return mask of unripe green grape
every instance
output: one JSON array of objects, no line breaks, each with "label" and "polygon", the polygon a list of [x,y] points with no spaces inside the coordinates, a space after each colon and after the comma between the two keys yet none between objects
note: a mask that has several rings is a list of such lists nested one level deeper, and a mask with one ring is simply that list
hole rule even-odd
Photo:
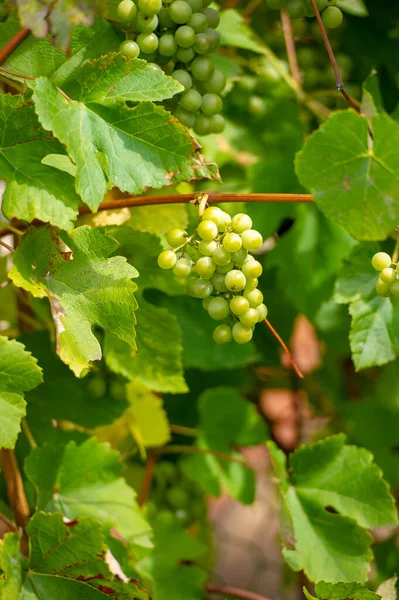
[{"label": "unripe green grape", "polygon": [[244,289],[246,284],[246,279],[245,275],[239,269],[234,269],[230,271],[225,275],[225,284],[227,289],[235,292],[240,291]]},{"label": "unripe green grape", "polygon": [[242,315],[248,311],[250,307],[248,301],[245,297],[241,296],[237,296],[233,298],[232,298],[230,302],[230,309],[232,313],[238,316]]},{"label": "unripe green grape", "polygon": [[148,16],[139,11],[136,18],[135,25],[138,31],[145,33],[151,33],[157,28],[158,24],[158,18],[156,15]]},{"label": "unripe green grape", "polygon": [[236,265],[240,266],[245,263],[243,262],[246,260],[248,253],[246,249],[242,247],[236,252],[232,253],[231,258],[231,259]]},{"label": "unripe green grape", "polygon": [[184,63],[188,63],[192,61],[195,56],[195,52],[194,52],[193,48],[178,48],[176,52],[176,59],[179,61]]},{"label": "unripe green grape", "polygon": [[181,278],[185,278],[189,276],[191,272],[192,268],[192,261],[189,259],[183,257],[179,259],[178,259],[174,267],[173,268],[173,272],[175,276]]},{"label": "unripe green grape", "polygon": [[208,53],[211,49],[210,43],[206,33],[199,33],[195,35],[195,42],[193,46],[194,49],[197,54],[204,54]]},{"label": "unripe green grape", "polygon": [[158,264],[160,268],[165,269],[172,269],[175,265],[177,261],[177,258],[175,252],[171,250],[166,250],[162,252],[161,252],[158,257]]},{"label": "unripe green grape", "polygon": [[212,132],[211,131],[210,124],[210,119],[204,115],[199,113],[196,117],[194,128],[195,132],[199,135],[207,135]]},{"label": "unripe green grape", "polygon": [[258,321],[259,316],[256,308],[249,308],[246,312],[239,317],[241,322],[244,326],[249,328],[254,326]]},{"label": "unripe green grape", "polygon": [[225,324],[223,324],[216,327],[213,333],[213,338],[216,343],[220,345],[222,345],[230,343],[232,339],[232,334],[231,330],[229,326]]},{"label": "unripe green grape", "polygon": [[194,45],[196,40],[196,36],[195,32],[191,27],[187,25],[183,25],[178,28],[175,33],[175,38],[177,45],[183,48],[188,48]]},{"label": "unripe green grape", "polygon": [[371,262],[373,267],[378,271],[381,271],[390,266],[392,262],[391,258],[387,253],[383,252],[379,252],[375,254],[374,255]]},{"label": "unripe green grape", "polygon": [[199,258],[195,265],[195,270],[199,276],[205,279],[210,279],[215,272],[216,266],[211,257],[204,256],[204,257]]},{"label": "unripe green grape", "polygon": [[223,266],[218,265],[216,268],[216,272],[225,274],[232,270],[234,268],[234,264],[233,261],[230,261],[227,265],[223,265]]},{"label": "unripe green grape", "polygon": [[252,229],[248,229],[241,234],[243,245],[247,250],[253,251],[258,249],[262,246],[263,240],[261,234],[257,231]]},{"label": "unripe green grape", "polygon": [[268,310],[264,303],[262,303],[258,306],[257,306],[255,310],[257,311],[258,315],[258,322],[261,322],[265,320],[267,316],[268,312]]},{"label": "unripe green grape", "polygon": [[185,89],[185,91],[188,91],[192,86],[192,79],[189,73],[186,71],[182,69],[177,69],[179,70],[175,70],[172,74],[171,77],[180,83]]},{"label": "unripe green grape", "polygon": [[191,17],[187,23],[195,32],[196,33],[205,33],[208,26],[208,22],[206,17],[203,13],[199,12],[194,12]]},{"label": "unripe green grape", "polygon": [[211,256],[218,245],[216,241],[212,240],[213,241],[208,241],[202,240],[199,244],[198,248],[201,254],[205,256]]},{"label": "unripe green grape", "polygon": [[169,6],[170,15],[171,19],[177,24],[185,24],[190,19],[192,15],[192,11],[191,7],[188,3],[183,0],[176,0]]},{"label": "unripe green grape", "polygon": [[255,289],[256,288],[257,288],[259,281],[258,283],[258,278],[254,278],[250,277],[252,278],[247,278],[247,282],[245,287],[245,291],[250,291]]},{"label": "unripe green grape", "polygon": [[223,211],[223,220],[218,226],[219,233],[220,232],[225,232],[225,231],[230,225],[232,220],[229,214]]},{"label": "unripe green grape", "polygon": [[210,296],[204,299],[203,298],[202,304],[203,308],[207,311],[210,303],[213,298]]},{"label": "unripe green grape", "polygon": [[380,278],[383,282],[388,283],[393,283],[396,279],[396,270],[392,268],[388,267],[388,268],[383,269],[380,274]]},{"label": "unripe green grape", "polygon": [[214,222],[217,226],[224,222],[224,211],[218,207],[213,206],[206,208],[202,216],[202,220],[210,220]]},{"label": "unripe green grape", "polygon": [[[210,79],[214,71],[214,66],[210,58],[205,56],[199,56],[193,60],[191,66],[191,70],[194,77],[199,81],[206,81]],[[178,0],[174,0],[177,2]]]},{"label": "unripe green grape", "polygon": [[262,266],[258,261],[254,260],[248,262],[243,265],[242,270],[246,277],[249,278],[256,278],[261,276],[263,270]]},{"label": "unripe green grape", "polygon": [[191,89],[181,96],[180,102],[180,106],[185,110],[189,112],[197,112],[201,106],[202,102],[202,97],[196,89]]},{"label": "unripe green grape", "polygon": [[162,0],[138,0],[138,3],[140,11],[146,16],[151,16],[155,15],[159,13],[162,7]]},{"label": "unripe green grape", "polygon": [[220,43],[220,34],[214,29],[210,27],[208,27],[205,32],[207,36],[210,50],[215,50],[219,47]]},{"label": "unripe green grape", "polygon": [[224,298],[218,297],[214,297],[216,298],[212,298],[211,302],[209,303],[208,310],[209,315],[215,320],[223,320],[228,316],[229,312],[229,303]]},{"label": "unripe green grape", "polygon": [[162,56],[169,57],[173,56],[176,52],[177,48],[177,43],[176,43],[174,35],[169,33],[165,33],[167,34],[162,35],[159,39],[158,51]]},{"label": "unripe green grape", "polygon": [[186,111],[179,107],[176,111],[175,115],[178,120],[184,125],[187,127],[191,128],[194,126],[195,122],[195,117],[194,113],[190,113]]},{"label": "unripe green grape", "polygon": [[225,275],[217,272],[211,277],[211,282],[214,288],[217,292],[225,292],[227,291],[227,287],[226,287],[224,282],[225,278]]},{"label": "unripe green grape", "polygon": [[390,294],[394,296],[395,297],[399,296],[399,280],[394,281],[390,287]]},{"label": "unripe green grape", "polygon": [[266,109],[265,100],[259,96],[255,95],[252,95],[249,100],[248,105],[249,112],[256,116],[261,116],[265,113]]},{"label": "unripe green grape", "polygon": [[379,279],[376,283],[376,291],[378,295],[384,297],[388,297],[390,292],[390,284],[384,282]]},{"label": "unripe green grape", "polygon": [[241,249],[242,245],[242,241],[240,236],[238,234],[234,233],[229,233],[224,236],[223,241],[223,245],[226,250],[231,253],[236,252]]},{"label": "unripe green grape", "polygon": [[223,72],[219,70],[215,69],[212,75],[203,85],[206,91],[213,93],[220,94],[224,90],[226,83],[226,78]]},{"label": "unripe green grape", "polygon": [[202,112],[208,116],[212,116],[216,114],[216,113],[220,113],[223,107],[223,103],[221,97],[215,94],[208,93],[203,96],[202,106],[201,108]]},{"label": "unripe green grape", "polygon": [[224,118],[220,115],[216,114],[217,115],[213,115],[210,119],[210,127],[211,133],[217,134],[221,134],[224,131],[225,127],[225,122]]},{"label": "unripe green grape", "polygon": [[187,238],[187,232],[184,230],[180,228],[172,228],[167,234],[166,238],[168,243],[172,248],[176,248],[182,246],[185,242]]},{"label": "unripe green grape", "polygon": [[153,70],[158,70],[162,71],[161,67],[155,63],[151,62],[150,61],[147,65],[147,68],[149,68]]},{"label": "unripe green grape", "polygon": [[170,8],[162,8],[158,16],[159,22],[160,27],[164,29],[170,29],[175,27],[175,23],[173,21],[170,16],[169,9]]},{"label": "unripe green grape", "polygon": [[137,42],[142,52],[147,53],[155,52],[157,50],[159,42],[156,33],[140,33],[137,38]]},{"label": "unripe green grape", "polygon": [[95,376],[88,380],[87,389],[88,393],[91,397],[96,398],[100,398],[104,396],[106,392],[106,382],[101,376]]},{"label": "unripe green grape", "polygon": [[235,342],[239,344],[243,344],[248,343],[252,339],[253,333],[252,329],[244,326],[241,322],[236,322],[232,329],[232,336]]},{"label": "unripe green grape", "polygon": [[186,0],[186,1],[190,6],[192,10],[193,14],[196,13],[202,13],[203,8],[203,4],[202,0]]},{"label": "unripe green grape", "polygon": [[261,291],[257,289],[253,289],[255,290],[248,291],[244,291],[244,297],[248,300],[250,307],[255,308],[257,308],[263,301],[263,295]]},{"label": "unripe green grape", "polygon": [[175,509],[179,509],[184,507],[188,504],[189,500],[189,496],[186,490],[182,488],[178,487],[173,487],[166,491],[165,497],[170,506]]},{"label": "unripe green grape", "polygon": [[200,278],[194,281],[191,286],[192,294],[194,297],[203,299],[211,295],[213,291],[213,287],[212,283],[208,280]]},{"label": "unripe green grape", "polygon": [[253,262],[252,261],[256,260],[254,256],[248,253],[247,254],[247,255],[244,261],[244,265],[245,264],[249,262]]},{"label": "unripe green grape", "polygon": [[137,43],[132,40],[126,40],[120,44],[119,50],[122,54],[131,58],[136,58],[138,57],[140,53],[140,49]]},{"label": "unripe green grape", "polygon": [[216,238],[218,233],[218,229],[215,223],[209,220],[205,220],[200,222],[197,229],[198,234],[200,238],[206,241],[210,241]]},{"label": "unripe green grape", "polygon": [[243,213],[237,213],[232,219],[232,223],[231,223],[234,230],[235,231],[240,234],[247,230],[251,229],[252,225],[252,220],[247,214]]},{"label": "unripe green grape", "polygon": [[333,29],[338,27],[342,24],[343,16],[342,12],[338,7],[332,6],[328,6],[323,12],[322,17],[323,23],[326,28]]},{"label": "unripe green grape", "polygon": [[203,9],[203,12],[206,17],[208,22],[208,26],[214,29],[218,27],[220,20],[220,19],[219,15],[217,11],[211,8],[207,7]]},{"label": "unripe green grape", "polygon": [[212,254],[212,258],[216,265],[220,266],[224,266],[230,263],[231,261],[231,255],[224,247],[220,246],[218,246],[214,251]]},{"label": "unripe green grape", "polygon": [[123,0],[118,4],[117,11],[117,15],[121,21],[128,22],[133,21],[137,14],[137,8],[135,4],[132,0]]}]

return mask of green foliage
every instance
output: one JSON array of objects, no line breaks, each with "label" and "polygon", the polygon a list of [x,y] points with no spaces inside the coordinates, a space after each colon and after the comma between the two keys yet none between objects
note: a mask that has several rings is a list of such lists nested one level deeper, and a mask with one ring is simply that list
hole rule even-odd
[{"label": "green foliage", "polygon": [[[351,598],[354,600],[378,600],[379,595],[367,589],[367,587],[360,583],[346,583],[342,582],[336,583],[328,583],[321,581],[316,584],[315,588],[316,598],[323,600],[344,600],[347,598]],[[304,592],[308,600],[312,600],[314,597],[304,587]]]}]

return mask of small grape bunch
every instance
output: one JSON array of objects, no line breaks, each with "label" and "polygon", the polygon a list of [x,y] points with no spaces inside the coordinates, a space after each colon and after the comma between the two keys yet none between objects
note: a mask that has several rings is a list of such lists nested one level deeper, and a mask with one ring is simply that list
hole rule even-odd
[{"label": "small grape bunch", "polygon": [[395,298],[395,297],[399,296],[399,265],[393,262],[391,257],[388,253],[382,252],[377,252],[373,257],[371,263],[374,268],[381,273],[376,283],[376,291],[379,296]]},{"label": "small grape bunch", "polygon": [[163,269],[172,269],[175,276],[185,284],[188,294],[196,298],[202,299],[203,306],[213,320],[225,322],[216,327],[213,333],[213,339],[218,344],[227,344],[233,340],[240,345],[250,341],[256,324],[266,319],[268,311],[263,301],[263,294],[258,288],[258,279],[262,272],[262,266],[249,252],[259,250],[263,242],[261,234],[252,228],[252,219],[245,213],[236,214],[233,218],[218,207],[209,207],[203,212],[201,220],[193,234],[188,236],[187,232],[179,228],[170,229],[167,240],[172,249],[162,251],[158,258],[158,265]]},{"label": "small grape bunch", "polygon": [[170,108],[182,125],[193,129],[198,135],[219,134],[224,130],[225,123],[221,114],[223,103],[221,96],[226,84],[226,79],[222,71],[215,69],[210,55],[219,47],[220,37],[216,29],[219,23],[219,14],[215,9],[208,7],[212,0],[137,0],[137,4],[132,0],[122,0],[117,7],[118,18],[127,25],[128,38],[120,45],[120,52],[128,57],[145,59],[152,68],[161,68],[184,87],[183,91],[168,103]]}]

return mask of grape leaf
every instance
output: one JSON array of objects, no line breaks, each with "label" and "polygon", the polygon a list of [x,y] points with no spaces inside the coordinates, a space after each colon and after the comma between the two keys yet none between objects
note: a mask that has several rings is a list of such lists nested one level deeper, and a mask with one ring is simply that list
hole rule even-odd
[{"label": "grape leaf", "polygon": [[[382,477],[381,472],[374,462],[371,453],[364,449],[345,445],[345,436],[340,434],[311,445],[302,447],[290,456],[291,479],[282,479],[280,486],[283,505],[286,512],[282,527],[285,534],[283,554],[290,565],[294,570],[304,570],[310,580],[331,582],[346,581],[366,581],[371,555],[369,548],[372,539],[366,530],[384,524],[389,526],[397,522],[396,509],[387,484]],[[277,472],[281,475],[281,453],[273,442],[269,442],[269,449],[279,467]]]},{"label": "grape leaf", "polygon": [[349,338],[353,360],[355,364],[356,370],[382,365],[395,359],[399,352],[399,311],[388,298],[383,298],[376,295],[375,286],[378,276],[371,264],[371,257],[379,249],[377,244],[363,244],[356,248],[345,262],[335,284],[335,300],[340,303],[349,304],[349,312],[352,318]]},{"label": "grape leaf", "polygon": [[186,209],[184,205],[171,205],[149,206],[135,207],[130,220],[128,224],[132,229],[140,231],[154,234],[160,237],[168,233],[168,231],[174,227],[179,227],[186,230],[188,223],[188,217]]},{"label": "grape leaf", "polygon": [[29,353],[21,343],[0,336],[0,447],[7,448],[14,448],[20,428],[21,419],[26,415],[26,403],[23,392],[33,389],[42,382],[42,370],[37,364],[37,360]]},{"label": "grape leaf", "polygon": [[145,592],[132,581],[126,583],[111,573],[107,561],[109,554],[104,539],[100,523],[88,517],[83,517],[65,524],[61,514],[46,514],[38,511],[32,518],[27,529],[30,547],[29,559],[25,560],[20,553],[18,533],[7,534],[1,546],[1,564],[3,576],[0,580],[0,590],[2,597],[12,600],[19,598],[27,598],[34,600],[45,598],[58,598],[62,600],[77,598],[92,600],[99,600],[107,598],[115,600],[143,600],[147,598]]},{"label": "grape leaf", "polygon": [[228,9],[220,12],[220,22],[218,28],[221,40],[220,42],[222,46],[225,45],[246,49],[260,54],[263,53],[262,42],[257,38],[255,33],[246,25],[242,16],[235,9]]},{"label": "grape leaf", "polygon": [[139,573],[148,581],[151,588],[151,597],[155,600],[176,600],[180,599],[189,600],[198,600],[203,597],[203,588],[207,578],[206,571],[198,566],[190,563],[201,558],[206,549],[202,542],[193,537],[174,523],[164,522],[161,517],[154,522],[154,548],[150,555],[141,560],[136,566]]},{"label": "grape leaf", "polygon": [[[379,600],[380,596],[374,592],[368,590],[366,586],[360,583],[354,582],[348,582],[329,583],[321,581],[316,584],[315,588],[316,598],[323,600],[345,600],[350,598],[352,600]],[[314,600],[314,597],[304,588],[303,590],[308,600]]]},{"label": "grape leaf", "polygon": [[253,405],[244,399],[234,388],[221,387],[207,390],[199,397],[199,435],[196,441],[196,446],[203,451],[209,450],[231,457],[231,461],[209,453],[194,454],[183,461],[183,468],[187,476],[195,480],[210,494],[219,497],[224,490],[238,500],[246,504],[252,503],[254,499],[255,487],[254,472],[239,462],[243,462],[241,455],[233,451],[233,447],[259,444],[266,440],[267,436],[266,427]]},{"label": "grape leaf", "polygon": [[25,461],[25,473],[37,490],[37,509],[52,512],[60,511],[67,519],[75,519],[81,515],[90,516],[102,522],[109,528],[114,527],[126,541],[132,544],[147,547],[151,545],[149,535],[151,530],[135,500],[136,493],[121,477],[123,466],[119,459],[119,453],[111,449],[108,444],[99,444],[95,438],[90,438],[79,446],[73,441],[62,447],[54,447],[46,444],[39,448],[34,448]]},{"label": "grape leaf", "polygon": [[63,361],[79,376],[90,366],[90,361],[101,359],[101,346],[92,331],[93,325],[98,325],[135,348],[134,314],[137,304],[133,293],[138,287],[130,280],[138,275],[137,271],[127,263],[125,258],[119,256],[108,258],[110,254],[116,250],[118,243],[101,229],[91,229],[85,225],[74,230],[71,237],[61,233],[61,240],[70,250],[62,249],[56,234],[50,227],[43,227],[30,230],[23,238],[13,256],[14,266],[9,276],[17,286],[22,287],[37,297],[48,296],[57,332],[57,351]]},{"label": "grape leaf", "polygon": [[110,53],[100,58],[85,62],[75,75],[76,79],[63,86],[63,91],[72,98],[86,103],[93,102],[110,105],[115,103],[153,101],[161,101],[167,99],[184,90],[183,86],[174,79],[165,75],[162,70],[152,68],[147,66],[147,61],[131,59],[119,53]]},{"label": "grape leaf", "polygon": [[19,96],[1,95],[0,100],[0,177],[8,182],[3,198],[2,212],[9,219],[16,218],[28,221],[37,219],[67,230],[71,229],[76,218],[79,201],[74,189],[74,180],[70,175],[50,166],[43,164],[43,159],[49,154],[64,154],[64,147],[41,129],[32,106],[28,104]]},{"label": "grape leaf", "polygon": [[91,102],[87,104],[66,100],[46,77],[37,79],[33,97],[39,119],[45,129],[53,132],[58,139],[67,146],[69,155],[77,166],[76,189],[86,204],[95,212],[109,187],[116,186],[121,190],[139,194],[146,187],[158,188],[171,183],[201,177],[213,177],[214,170],[209,170],[198,152],[198,146],[187,130],[174,119],[163,108],[150,103],[141,103],[132,109],[122,105],[104,106]]},{"label": "grape leaf", "polygon": [[399,217],[399,203],[397,192],[399,177],[399,126],[386,114],[375,115],[370,121],[374,139],[370,140],[368,131],[369,123],[365,117],[350,110],[333,114],[316,132],[309,136],[303,149],[296,156],[296,170],[301,184],[311,192],[319,207],[328,218],[338,223],[356,238],[364,240],[383,240],[397,224]]}]

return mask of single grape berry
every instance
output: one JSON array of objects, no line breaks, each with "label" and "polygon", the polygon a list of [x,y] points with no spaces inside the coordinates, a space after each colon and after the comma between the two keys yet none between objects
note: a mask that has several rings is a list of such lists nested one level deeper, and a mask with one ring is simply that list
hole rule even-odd
[{"label": "single grape berry", "polygon": [[259,316],[256,308],[249,308],[248,311],[243,314],[238,318],[240,318],[240,322],[246,327],[253,327],[258,321]]},{"label": "single grape berry", "polygon": [[232,220],[229,214],[223,211],[222,212],[223,216],[223,220],[218,226],[218,228],[219,232],[223,233],[230,225]]},{"label": "single grape berry", "polygon": [[173,487],[166,491],[165,497],[167,501],[171,507],[175,509],[179,509],[185,507],[188,503],[190,499],[187,491],[180,487]]},{"label": "single grape berry", "polygon": [[237,252],[232,253],[231,258],[232,261],[238,266],[242,266],[247,257],[248,253],[246,249],[241,247]]},{"label": "single grape berry", "polygon": [[194,112],[198,111],[201,106],[202,102],[202,96],[198,91],[194,89],[190,89],[189,91],[184,94],[181,98],[180,102],[180,106],[185,110],[189,112]]},{"label": "single grape berry", "polygon": [[174,55],[177,49],[177,44],[174,35],[169,33],[166,33],[159,38],[158,50],[159,54],[166,57],[170,57]]},{"label": "single grape berry", "polygon": [[263,301],[263,295],[261,291],[257,289],[253,289],[255,290],[248,291],[244,291],[244,296],[248,301],[250,305],[250,307],[255,308],[259,306]]},{"label": "single grape berry", "polygon": [[213,240],[208,242],[204,240],[202,240],[199,244],[198,248],[201,254],[205,256],[212,256],[212,255],[214,251],[217,247],[217,242]]},{"label": "single grape berry", "polygon": [[247,230],[251,229],[252,227],[252,219],[247,215],[243,213],[237,213],[232,219],[232,226],[235,232],[240,233],[240,234]]},{"label": "single grape berry", "polygon": [[241,249],[242,245],[242,241],[240,236],[238,234],[234,233],[229,233],[224,236],[223,241],[223,245],[226,250],[231,253],[236,252]]},{"label": "single grape berry", "polygon": [[232,336],[235,342],[239,344],[243,344],[248,343],[252,339],[253,333],[252,328],[245,327],[241,322],[236,322],[232,329]]},{"label": "single grape berry", "polygon": [[223,72],[218,70],[214,70],[212,76],[203,84],[206,91],[211,93],[220,94],[224,90],[226,83],[226,78]]},{"label": "single grape berry", "polygon": [[230,309],[232,313],[238,316],[242,315],[248,311],[250,307],[248,301],[245,297],[241,296],[236,296],[230,300]]},{"label": "single grape berry", "polygon": [[194,126],[195,122],[195,115],[194,113],[190,113],[179,107],[176,112],[175,115],[178,120],[185,126],[190,128]]},{"label": "single grape berry", "polygon": [[139,11],[136,18],[135,25],[138,31],[145,33],[149,33],[154,32],[158,25],[158,17],[155,15],[148,16],[144,15],[141,11]]},{"label": "single grape berry", "polygon": [[203,299],[211,295],[213,291],[213,287],[212,283],[208,280],[204,279],[196,279],[192,284],[191,289],[193,293],[191,294],[195,297]]},{"label": "single grape berry", "polygon": [[212,132],[211,131],[211,126],[210,119],[204,115],[199,113],[196,117],[194,128],[195,132],[199,135],[207,135]]},{"label": "single grape berry", "polygon": [[205,56],[199,56],[193,60],[191,66],[191,70],[194,77],[199,81],[206,81],[210,79],[214,71],[214,67],[212,62],[210,58]]},{"label": "single grape berry", "polygon": [[247,282],[245,287],[245,291],[250,291],[255,289],[256,288],[257,288],[259,281],[258,283],[258,278],[254,278],[250,277],[248,279],[247,277]]},{"label": "single grape berry", "polygon": [[171,19],[177,24],[185,24],[191,17],[193,12],[189,4],[183,0],[176,0],[170,5],[169,10]]},{"label": "single grape berry", "polygon": [[232,334],[231,330],[229,326],[225,324],[223,324],[216,327],[213,333],[213,338],[216,343],[220,345],[227,344],[231,342],[232,338]]},{"label": "single grape berry", "polygon": [[220,134],[224,131],[225,127],[225,121],[224,119],[221,115],[218,114],[214,115],[210,118],[210,132],[216,134]]},{"label": "single grape berry", "polygon": [[397,297],[399,294],[399,280],[394,281],[390,287],[389,291],[392,296]]},{"label": "single grape berry", "polygon": [[224,211],[218,207],[213,206],[206,208],[202,216],[202,220],[210,220],[214,222],[218,226],[222,223],[224,223]]},{"label": "single grape berry", "polygon": [[162,0],[138,0],[138,3],[140,11],[146,16],[151,16],[155,15],[159,13],[162,7]]},{"label": "single grape berry", "polygon": [[218,246],[214,251],[212,254],[212,258],[216,265],[220,266],[224,266],[230,263],[231,261],[231,255],[224,247]]},{"label": "single grape berry", "polygon": [[187,23],[195,32],[196,33],[205,33],[208,26],[208,22],[206,17],[205,14],[198,12],[194,12],[191,17]]},{"label": "single grape berry", "polygon": [[391,258],[387,253],[383,252],[378,252],[373,256],[372,261],[372,265],[377,271],[381,271],[391,266],[391,262],[392,262]]},{"label": "single grape berry", "polygon": [[187,25],[183,25],[178,28],[175,33],[175,40],[178,46],[184,48],[189,48],[194,45],[195,50],[196,33],[191,27]]},{"label": "single grape berry", "polygon": [[216,266],[211,257],[204,256],[204,257],[199,258],[195,265],[195,269],[198,275],[203,278],[207,279],[211,278],[215,271]]},{"label": "single grape berry", "polygon": [[178,259],[174,267],[173,268],[173,272],[176,277],[183,278],[187,277],[190,275],[192,268],[192,261],[189,259],[183,257],[179,259]]},{"label": "single grape berry", "polygon": [[123,0],[118,4],[117,11],[117,15],[121,21],[128,22],[133,21],[137,14],[137,8],[135,4],[132,0]]},{"label": "single grape berry", "polygon": [[201,108],[203,113],[210,117],[216,114],[221,112],[223,105],[222,99],[216,94],[207,93],[203,97],[202,107]]},{"label": "single grape berry", "polygon": [[266,306],[263,303],[256,307],[256,310],[258,314],[258,322],[261,322],[265,320],[267,316],[268,312],[268,310]]},{"label": "single grape berry", "polygon": [[139,46],[141,51],[145,53],[151,53],[156,51],[158,47],[159,41],[157,35],[154,33],[140,33],[137,38],[137,42]]},{"label": "single grape berry", "polygon": [[328,6],[323,12],[322,17],[323,23],[326,28],[332,29],[336,28],[340,26],[343,20],[343,15],[341,10],[337,7],[333,6]]},{"label": "single grape berry", "polygon": [[139,56],[140,52],[140,48],[136,42],[132,40],[126,40],[120,44],[119,50],[122,54],[131,58],[136,58]]},{"label": "single grape berry", "polygon": [[211,317],[216,320],[221,320],[225,319],[228,315],[229,311],[229,303],[223,298],[219,297],[215,297],[210,301],[208,308],[208,312]]},{"label": "single grape berry", "polygon": [[210,51],[214,51],[215,50],[219,47],[220,43],[220,36],[219,32],[212,28],[208,27],[206,30],[206,33],[208,40]]},{"label": "single grape berry", "polygon": [[169,9],[167,8],[162,8],[158,16],[159,22],[161,29],[170,29],[175,27],[175,23],[173,21],[170,16]]},{"label": "single grape berry", "polygon": [[158,257],[158,265],[163,269],[172,269],[175,265],[177,261],[177,258],[175,252],[171,250],[166,250],[162,252],[161,252]]},{"label": "single grape berry", "polygon": [[211,277],[211,282],[216,292],[225,292],[227,291],[227,287],[226,287],[224,282],[225,276],[224,274],[218,273],[217,272]]},{"label": "single grape berry", "polygon": [[218,229],[216,224],[213,221],[207,220],[200,222],[197,229],[198,234],[202,239],[206,241],[210,241],[216,238],[218,233]]},{"label": "single grape berry", "polygon": [[257,231],[252,229],[248,229],[241,234],[243,245],[247,250],[253,251],[258,249],[262,246],[263,240],[261,234]]},{"label": "single grape berry", "polygon": [[379,279],[376,283],[376,291],[378,295],[384,297],[388,297],[390,292],[390,284],[384,282]]},{"label": "single grape berry", "polygon": [[242,266],[242,271],[248,279],[251,278],[257,278],[261,275],[263,270],[262,266],[258,261],[254,260],[246,263]]},{"label": "single grape berry", "polygon": [[210,303],[213,298],[212,297],[208,297],[204,299],[203,299],[202,303],[203,307],[207,312]]},{"label": "single grape berry", "polygon": [[393,283],[396,279],[396,270],[392,268],[388,267],[388,268],[383,269],[380,274],[380,278],[383,282],[388,283]]},{"label": "single grape berry", "polygon": [[246,284],[246,278],[242,271],[236,269],[232,269],[234,270],[228,272],[225,277],[225,284],[227,288],[232,291],[240,291],[244,289]]},{"label": "single grape berry", "polygon": [[180,228],[172,228],[168,233],[166,237],[168,243],[172,248],[176,248],[181,246],[185,243],[187,236],[187,232],[184,230]]},{"label": "single grape berry", "polygon": [[171,77],[180,83],[185,89],[185,91],[188,91],[192,86],[192,79],[190,75],[187,71],[180,69],[174,71],[171,75]]},{"label": "single grape berry", "polygon": [[203,9],[203,12],[207,19],[208,25],[210,27],[214,29],[218,27],[220,20],[219,13],[215,10],[211,8],[207,7]]},{"label": "single grape berry", "polygon": [[188,63],[192,61],[195,56],[195,52],[194,52],[193,48],[183,48],[179,47],[176,52],[176,59],[181,62],[186,63]]}]

